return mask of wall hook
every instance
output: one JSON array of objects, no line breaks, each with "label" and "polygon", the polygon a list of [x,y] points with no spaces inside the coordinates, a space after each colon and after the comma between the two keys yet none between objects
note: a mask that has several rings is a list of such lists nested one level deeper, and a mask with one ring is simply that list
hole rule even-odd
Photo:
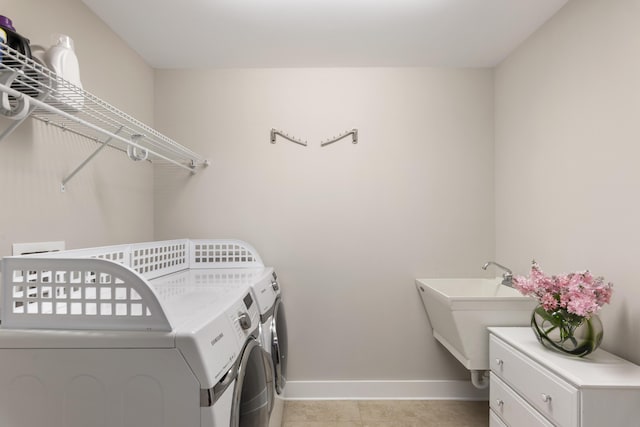
[{"label": "wall hook", "polygon": [[137,146],[139,140],[145,137],[141,134],[135,134],[131,136],[131,140],[135,145],[127,145],[127,154],[130,159],[134,161],[140,161],[147,160],[148,156],[148,150],[142,147]]},{"label": "wall hook", "polygon": [[277,143],[276,142],[276,137],[279,136],[291,142],[293,142],[300,145],[307,146],[307,141],[303,141],[303,140],[287,134],[279,130],[272,128],[270,134],[270,142],[273,144]]},{"label": "wall hook", "polygon": [[358,141],[358,131],[357,129],[353,129],[345,132],[325,141],[321,142],[321,146],[325,146],[331,144],[340,140],[347,137],[347,136],[352,135],[352,143],[357,145]]}]

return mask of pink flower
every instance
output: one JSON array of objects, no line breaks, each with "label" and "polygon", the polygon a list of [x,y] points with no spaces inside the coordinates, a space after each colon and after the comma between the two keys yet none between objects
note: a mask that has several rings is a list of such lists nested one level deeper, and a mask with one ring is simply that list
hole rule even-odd
[{"label": "pink flower", "polygon": [[547,276],[540,268],[537,263],[533,261],[529,277],[518,276],[514,278],[514,287],[524,295],[535,297],[547,312],[563,309],[576,315],[588,318],[597,312],[605,304],[610,303],[613,283],[605,283],[604,278],[591,276],[590,271],[578,272],[555,276]]},{"label": "pink flower", "polygon": [[566,308],[568,312],[573,313],[577,315],[585,317],[589,317],[596,312],[600,308],[596,302],[595,298],[587,294],[575,294],[566,302]]},{"label": "pink flower", "polygon": [[551,294],[548,293],[543,295],[540,301],[546,311],[553,311],[557,309],[558,307],[558,301],[554,298],[555,297]]},{"label": "pink flower", "polygon": [[538,286],[530,279],[522,276],[518,276],[513,279],[513,286],[523,294],[528,296],[534,294]]}]

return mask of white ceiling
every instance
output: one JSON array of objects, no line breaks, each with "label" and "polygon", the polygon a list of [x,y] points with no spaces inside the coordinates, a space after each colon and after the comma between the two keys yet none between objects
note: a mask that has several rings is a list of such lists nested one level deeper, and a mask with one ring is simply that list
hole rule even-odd
[{"label": "white ceiling", "polygon": [[563,6],[568,0],[82,0],[152,66],[158,68],[239,67],[316,67],[395,66],[491,67],[497,64]]}]

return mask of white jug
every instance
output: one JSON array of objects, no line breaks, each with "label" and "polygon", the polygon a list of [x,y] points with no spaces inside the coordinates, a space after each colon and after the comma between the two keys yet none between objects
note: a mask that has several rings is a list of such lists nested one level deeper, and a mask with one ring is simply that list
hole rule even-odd
[{"label": "white jug", "polygon": [[47,66],[49,68],[64,80],[58,80],[55,85],[55,89],[52,95],[55,100],[63,104],[58,106],[61,110],[75,112],[79,111],[82,107],[84,102],[82,92],[82,84],[80,78],[79,65],[77,57],[74,50],[73,40],[68,36],[64,35],[60,35],[56,44],[52,46],[45,52],[44,59]]}]

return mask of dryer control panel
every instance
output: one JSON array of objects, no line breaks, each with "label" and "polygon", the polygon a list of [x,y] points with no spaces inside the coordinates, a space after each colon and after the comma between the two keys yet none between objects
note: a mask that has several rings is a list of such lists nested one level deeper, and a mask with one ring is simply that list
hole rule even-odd
[{"label": "dryer control panel", "polygon": [[275,273],[271,267],[265,268],[262,276],[253,285],[259,309],[262,316],[263,323],[272,315],[273,309],[277,298],[281,293],[279,284]]}]

